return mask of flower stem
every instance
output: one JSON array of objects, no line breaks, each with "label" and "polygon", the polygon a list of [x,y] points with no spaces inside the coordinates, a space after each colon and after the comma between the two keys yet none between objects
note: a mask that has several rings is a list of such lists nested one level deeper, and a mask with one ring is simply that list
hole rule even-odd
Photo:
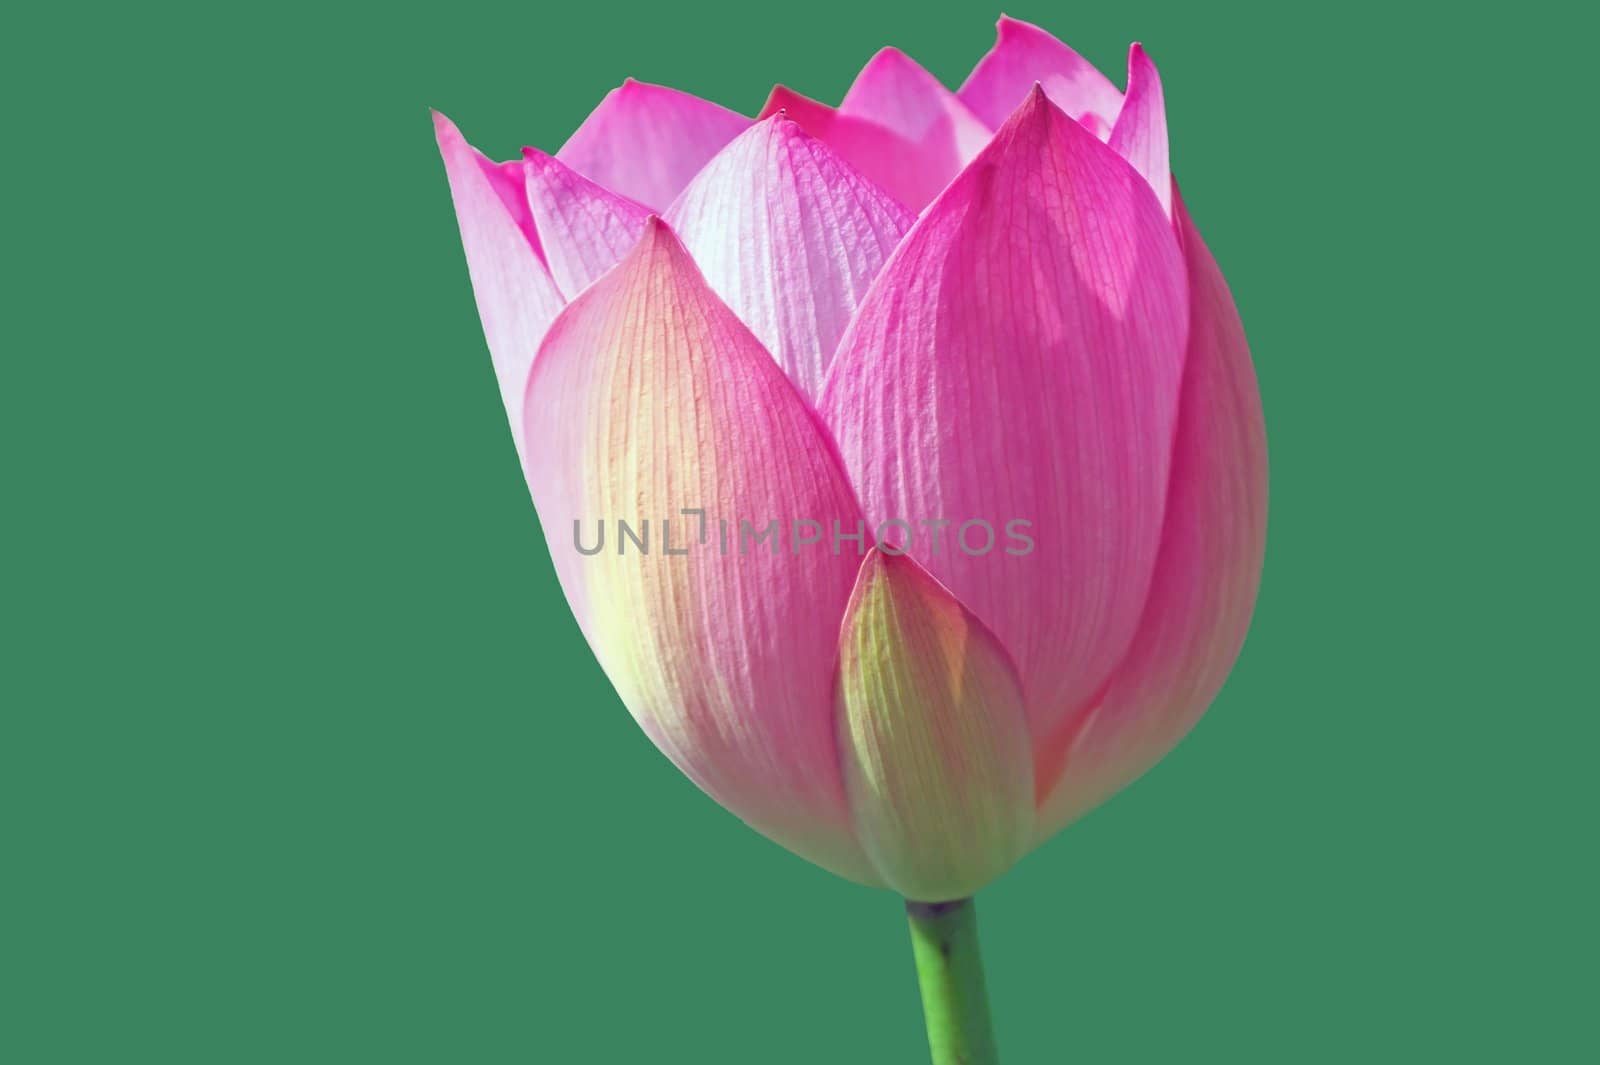
[{"label": "flower stem", "polygon": [[997,1065],[998,1061],[985,988],[978,942],[975,906],[971,898],[934,904],[908,901],[906,906],[933,1065]]}]

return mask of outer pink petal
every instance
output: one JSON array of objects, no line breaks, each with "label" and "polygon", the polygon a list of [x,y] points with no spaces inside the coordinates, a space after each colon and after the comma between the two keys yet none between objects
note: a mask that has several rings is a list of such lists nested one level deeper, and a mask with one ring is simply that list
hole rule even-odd
[{"label": "outer pink petal", "polygon": [[840,632],[839,725],[847,787],[860,838],[886,882],[906,898],[934,902],[965,898],[1007,870],[1032,844],[1034,790],[1029,732],[1019,679],[1006,651],[980,621],[912,559],[873,551],[865,559]]},{"label": "outer pink petal", "polygon": [[881,124],[846,114],[780,85],[773,89],[758,118],[763,119],[779,113],[801,126],[808,134],[824,142],[854,168],[913,211],[921,210],[946,184],[950,176],[936,149],[933,154]]},{"label": "outer pink petal", "polygon": [[564,304],[560,294],[508,203],[503,186],[508,172],[491,163],[467,143],[449,118],[434,112],[436,136],[447,173],[479,313],[506,407],[514,427],[520,425],[524,389],[530,364],[544,333]]},{"label": "outer pink petal", "polygon": [[1077,120],[1092,114],[1091,127],[1109,130],[1120,109],[1123,96],[1110,81],[1091,64],[1042,28],[1002,15],[997,26],[997,43],[978,63],[958,92],[960,98],[981,118],[993,127],[999,127],[1022,101],[1035,83],[1040,83],[1053,103]]},{"label": "outer pink petal", "polygon": [[867,289],[913,220],[909,212],[882,190],[855,172],[822,142],[806,134],[798,124],[779,115],[762,120],[731,143],[693,181],[666,215],[712,286],[764,344],[809,401],[816,397],[839,340]]},{"label": "outer pink petal", "polygon": [[618,261],[638,242],[650,210],[594,183],[551,156],[533,148],[525,148],[526,200],[545,248],[546,260],[556,284],[569,300]]},{"label": "outer pink petal", "polygon": [[[1035,91],[974,162],[920,218],[874,284],[841,344],[820,403],[871,521],[953,522],[940,534],[928,525],[909,538],[914,555],[997,633],[1019,663],[1035,735],[1051,733],[1062,717],[1097,694],[1134,635],[1158,545],[1188,316],[1183,264],[1171,229],[1144,180],[1120,158]],[[956,541],[960,523],[982,521],[995,531],[988,553],[983,525],[967,528],[964,551]],[[1016,538],[1005,535],[1009,522],[1030,522]]]},{"label": "outer pink petal", "polygon": [[1143,773],[1184,736],[1219,691],[1241,648],[1254,605],[1264,551],[1267,503],[1267,453],[1260,399],[1244,333],[1225,280],[1179,200],[1175,219],[1190,273],[1192,322],[1161,554],[1136,639],[1099,705],[1079,728],[1057,784],[1040,811],[1039,837],[1049,836]]},{"label": "outer pink petal", "polygon": [[1128,89],[1125,102],[1110,135],[1109,145],[1132,164],[1148,181],[1167,214],[1171,214],[1172,184],[1169,166],[1169,147],[1162,86],[1158,71],[1140,44],[1134,43],[1130,49],[1128,64]]},{"label": "outer pink petal", "polygon": [[[843,787],[831,709],[837,630],[859,561],[855,554],[812,545],[791,551],[792,521],[802,519],[854,531],[860,512],[824,429],[760,343],[708,287],[687,253],[662,222],[651,219],[636,249],[575,299],[552,326],[529,381],[526,449],[529,480],[561,580],[599,660],[626,706],[659,747],[704,790],[755,828],[820,865],[866,883],[877,879],[855,839]],[[574,522],[590,547],[598,523],[620,520],[637,532],[650,522],[651,554],[615,538],[590,557],[575,549]],[[741,535],[741,518],[759,533],[770,520],[780,524],[780,541],[750,545]],[[721,552],[723,520],[729,522],[730,550]],[[704,510],[704,539],[699,521],[684,509]]]},{"label": "outer pink petal", "polygon": [[556,154],[562,162],[614,192],[655,209],[665,208],[711,157],[750,123],[747,117],[682,91],[629,79],[609,94]]},{"label": "outer pink petal", "polygon": [[992,130],[934,76],[900,50],[888,46],[877,53],[858,75],[841,104],[839,113],[864,118],[887,127],[919,146],[925,158],[942,164],[944,181],[948,181],[988,143]]}]

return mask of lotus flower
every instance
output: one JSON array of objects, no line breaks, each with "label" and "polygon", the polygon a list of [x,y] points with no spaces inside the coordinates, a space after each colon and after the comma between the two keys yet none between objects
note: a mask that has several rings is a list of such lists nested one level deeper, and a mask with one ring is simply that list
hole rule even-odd
[{"label": "lotus flower", "polygon": [[836,108],[777,87],[754,119],[673,89],[629,81],[608,95],[559,151],[496,164],[477,153],[442,115],[436,123],[477,302],[511,425],[559,579],[578,622],[626,707],[659,748],[709,795],[773,841],[840,875],[929,903],[963,899],[1151,766],[1185,734],[1219,689],[1245,637],[1262,563],[1266,498],[1265,440],[1255,378],[1234,301],[1171,181],[1161,79],[1138,44],[1130,50],[1126,93],[1044,30],[1003,18],[997,43],[955,93],[894,48],[876,54]]}]

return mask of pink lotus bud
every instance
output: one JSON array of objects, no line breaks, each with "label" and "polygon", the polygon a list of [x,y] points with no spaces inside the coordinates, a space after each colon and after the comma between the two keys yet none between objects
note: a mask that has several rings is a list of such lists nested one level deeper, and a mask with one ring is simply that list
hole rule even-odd
[{"label": "pink lotus bud", "polygon": [[575,617],[623,702],[658,747],[715,800],[779,843],[838,874],[930,902],[966,896],[1150,767],[1186,733],[1219,690],[1244,640],[1260,575],[1266,516],[1266,442],[1251,360],[1228,288],[1170,179],[1162,86],[1152,61],[1133,45],[1125,93],[1043,30],[1005,18],[996,44],[956,93],[892,48],[873,57],[837,109],[779,87],[754,121],[684,93],[630,81],[609,95],[560,150],[497,165],[478,154],[441,115],[436,124],[484,330],[551,556]]}]

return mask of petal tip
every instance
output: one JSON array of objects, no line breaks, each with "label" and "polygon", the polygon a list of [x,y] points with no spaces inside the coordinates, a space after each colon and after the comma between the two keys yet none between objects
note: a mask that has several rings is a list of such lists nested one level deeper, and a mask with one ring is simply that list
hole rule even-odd
[{"label": "petal tip", "polygon": [[802,94],[782,84],[774,84],[763,106],[756,116],[757,121],[779,115],[786,118],[789,108],[809,102]]},{"label": "petal tip", "polygon": [[629,258],[665,256],[670,266],[675,267],[685,262],[692,262],[687,251],[669,224],[659,214],[651,213],[646,218],[639,238]]},{"label": "petal tip", "polygon": [[602,103],[612,100],[619,101],[636,102],[656,96],[670,94],[675,91],[667,87],[640,80],[631,76],[627,76],[607,93]]},{"label": "petal tip", "polygon": [[886,45],[874,53],[866,66],[869,68],[883,63],[906,64],[914,62],[906,52],[894,45]]},{"label": "petal tip", "polygon": [[1014,40],[1019,37],[1040,36],[1050,37],[1053,36],[1036,24],[1002,13],[996,24],[998,42],[1005,42]]},{"label": "petal tip", "polygon": [[436,109],[429,108],[435,130],[436,138],[442,147],[446,140],[452,141],[462,139],[458,128],[452,120],[442,112]]},{"label": "petal tip", "polygon": [[852,600],[863,594],[878,582],[887,581],[894,587],[926,596],[946,598],[964,613],[969,613],[966,607],[950,588],[931,573],[907,550],[887,551],[875,543],[866,551],[857,574],[857,581]]},{"label": "petal tip", "polygon": [[645,220],[640,240],[641,244],[672,238],[674,243],[676,242],[668,225],[660,215],[655,213],[650,213]]},{"label": "petal tip", "polygon": [[884,553],[876,543],[866,551],[857,574],[856,592],[858,596],[867,585],[889,570],[892,558],[900,557]]},{"label": "petal tip", "polygon": [[674,270],[689,256],[668,223],[658,214],[652,213],[646,216],[636,240],[614,267],[613,272],[624,272],[642,270],[647,273],[659,269]]},{"label": "petal tip", "polygon": [[816,139],[790,114],[787,108],[781,107],[777,110],[755,124],[765,130],[767,136],[783,144],[812,142]]},{"label": "petal tip", "polygon": [[523,146],[521,151],[524,161],[529,162],[543,164],[550,162],[553,158],[547,153],[535,147],[529,146]]},{"label": "petal tip", "polygon": [[1013,133],[1021,129],[1050,123],[1051,113],[1056,109],[1040,82],[1035,81],[1026,96],[996,133],[994,140],[1000,141],[1008,131]]}]

